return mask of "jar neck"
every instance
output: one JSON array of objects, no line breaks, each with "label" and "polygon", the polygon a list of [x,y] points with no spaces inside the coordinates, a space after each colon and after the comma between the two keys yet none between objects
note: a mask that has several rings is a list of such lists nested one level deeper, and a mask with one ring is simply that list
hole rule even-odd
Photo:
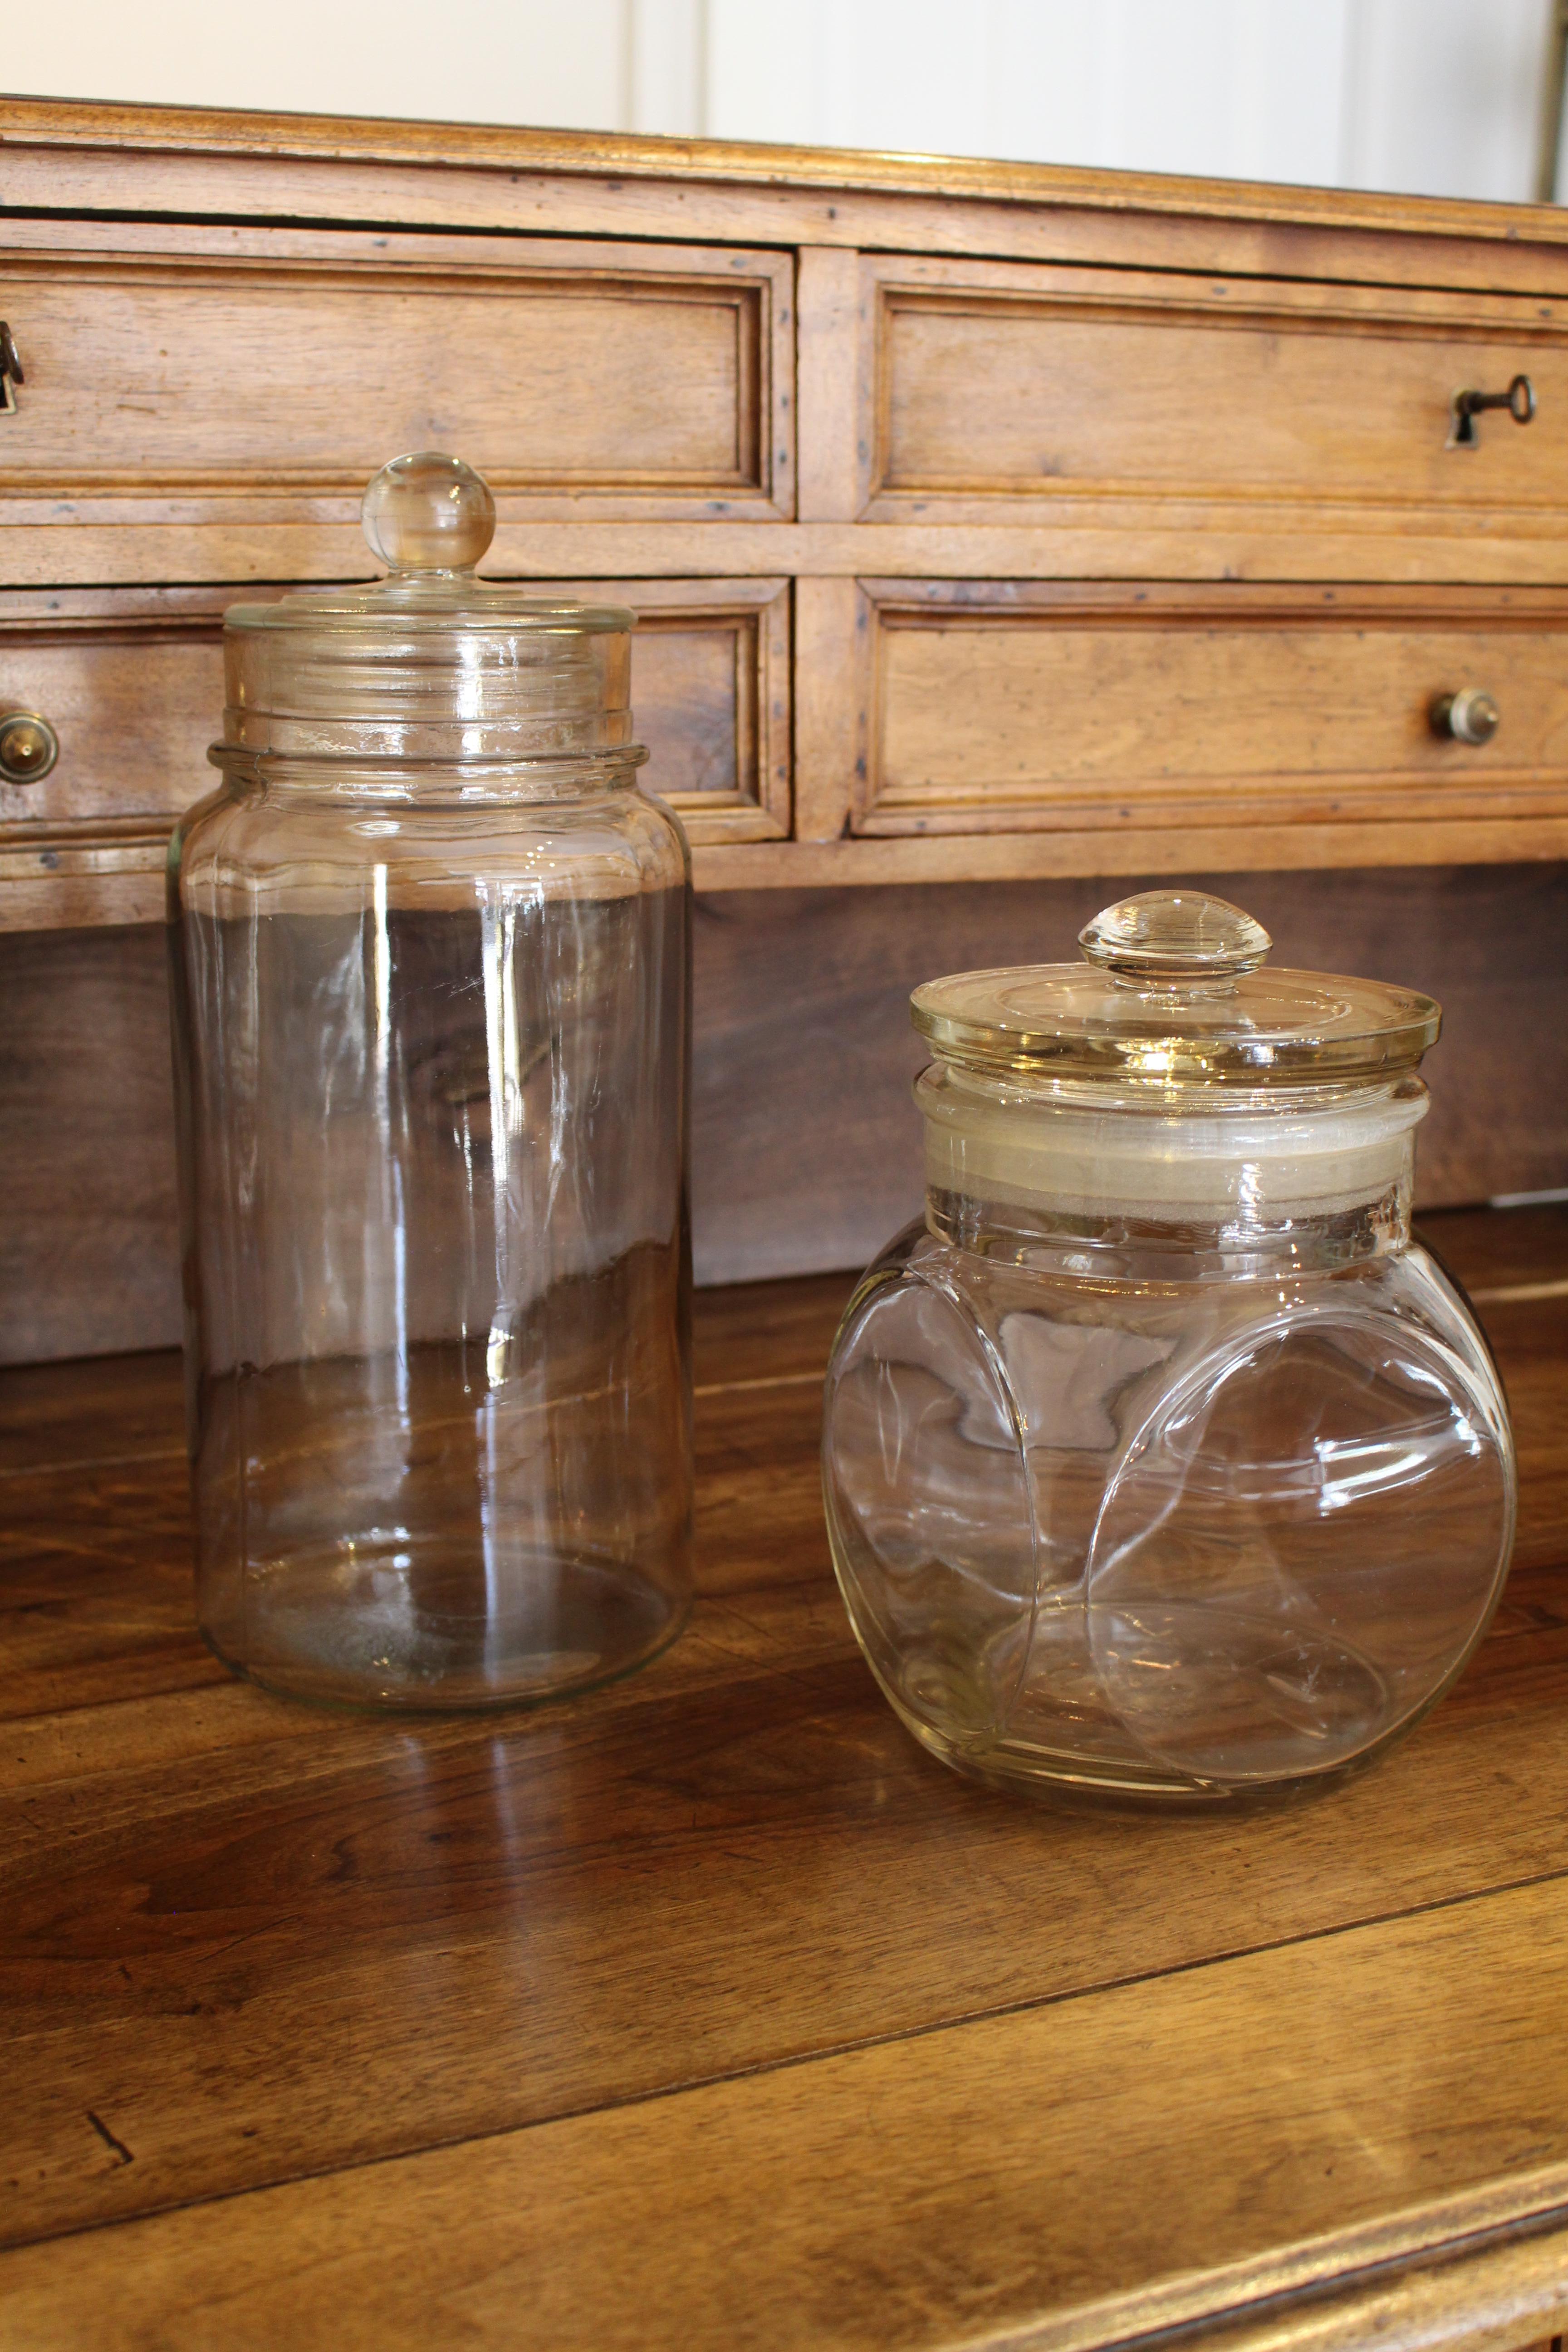
[{"label": "jar neck", "polygon": [[639,745],[614,753],[578,757],[489,759],[371,758],[328,753],[308,756],[221,743],[211,746],[207,756],[232,792],[331,801],[451,809],[525,803],[571,803],[634,790],[647,752]]},{"label": "jar neck", "polygon": [[1155,1220],[1001,1205],[984,1198],[927,1187],[926,1223],[934,1235],[967,1253],[1056,1275],[1160,1285],[1225,1278],[1269,1280],[1342,1270],[1406,1248],[1410,1239],[1411,1185],[1405,1181],[1349,1212],[1246,1225],[1219,1220]]},{"label": "jar neck", "polygon": [[916,1085],[926,1124],[927,1222],[932,1233],[964,1252],[1062,1275],[1158,1283],[1331,1273],[1405,1248],[1410,1238],[1415,1127],[1426,1109],[1426,1088],[1412,1076],[1375,1087],[1249,1092],[1210,1098],[1126,1097],[1091,1087],[1043,1088],[932,1066]]}]

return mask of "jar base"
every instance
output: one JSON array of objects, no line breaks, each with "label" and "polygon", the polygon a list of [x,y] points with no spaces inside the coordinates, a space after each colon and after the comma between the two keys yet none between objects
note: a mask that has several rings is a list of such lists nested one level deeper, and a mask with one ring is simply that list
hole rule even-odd
[{"label": "jar base", "polygon": [[1378,1761],[1415,1727],[1407,1721],[1360,1754],[1321,1772],[1259,1782],[1237,1784],[1201,1783],[1039,1751],[1025,1751],[1005,1742],[959,1741],[915,1717],[878,1675],[879,1685],[907,1730],[928,1753],[961,1775],[1007,1797],[1026,1797],[1051,1809],[1075,1812],[1196,1815],[1232,1814],[1284,1810],[1338,1790]]},{"label": "jar base", "polygon": [[341,1555],[290,1559],[255,1576],[243,1654],[210,1625],[200,1628],[207,1645],[229,1671],[278,1696],[340,1708],[374,1712],[465,1712],[537,1705],[603,1685],[637,1671],[673,1642],[685,1624],[690,1603],[623,1566],[552,1557],[505,1560],[505,1591],[488,1602],[472,1559],[440,1561],[401,1555],[396,1574],[373,1557],[346,1570]]}]

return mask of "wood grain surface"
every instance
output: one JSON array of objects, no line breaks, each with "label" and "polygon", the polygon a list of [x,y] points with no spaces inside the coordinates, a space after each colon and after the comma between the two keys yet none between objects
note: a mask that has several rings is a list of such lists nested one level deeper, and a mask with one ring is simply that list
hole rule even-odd
[{"label": "wood grain surface", "polygon": [[[1551,887],[1568,860],[1568,815],[1544,817],[1449,818],[1161,825],[1097,824],[1088,829],[942,832],[800,840],[698,839],[693,847],[693,884],[706,897],[879,890],[902,886],[1076,883],[1093,877],[1130,891],[1133,877],[1289,875],[1331,877],[1430,865],[1433,904],[1441,898],[1443,868],[1534,866]],[[0,929],[22,939],[100,926],[161,923],[164,907],[165,842],[134,835],[82,845],[55,840],[0,845]],[[847,819],[858,763],[817,767],[816,810]],[[724,812],[697,812],[698,835],[723,822]],[[810,818],[811,803],[802,792],[797,802]],[[1246,891],[1233,877],[1230,895]]]},{"label": "wood grain surface", "polygon": [[1252,223],[1300,223],[1484,239],[1530,248],[1560,246],[1563,223],[1554,206],[1499,204],[979,159],[582,131],[7,97],[3,142],[17,157],[28,152],[185,156],[209,164],[222,156],[468,166],[530,178],[542,174],[717,184],[728,197],[750,184],[885,191],[956,198],[975,196],[1055,208],[1090,205],[1116,215],[1182,215]]},{"label": "wood grain surface", "polygon": [[865,502],[870,422],[862,361],[867,350],[860,306],[860,272],[856,255],[832,247],[808,247],[798,253],[796,266],[797,390],[800,449],[797,513],[804,521],[848,521],[858,516]]},{"label": "wood grain surface", "polygon": [[[1550,510],[1568,489],[1566,311],[1548,300],[1410,291],[977,262],[902,255],[863,257],[860,311],[879,393],[868,513],[875,520],[1026,520],[1039,499],[1110,497],[1313,506],[1345,537],[1376,518],[1420,533],[1440,509],[1459,530],[1469,509]],[[1460,387],[1500,389],[1527,371],[1542,405],[1530,427],[1476,433],[1474,446],[1456,447],[1453,396]]]},{"label": "wood grain surface", "polygon": [[[966,832],[1299,823],[1317,826],[1355,817],[1404,822],[1568,815],[1568,694],[1561,655],[1568,597],[1531,591],[1122,587],[865,581],[869,609],[859,698],[877,716],[855,822],[866,833]],[[1431,715],[1439,697],[1484,681],[1505,717],[1491,742],[1473,748],[1436,732]]]},{"label": "wood grain surface", "polygon": [[[1125,873],[1550,859],[1568,854],[1550,651],[1444,626],[1446,588],[1563,587],[1567,253],[1554,213],[984,164],[460,127],[351,123],[16,101],[0,118],[3,275],[27,378],[5,430],[0,578],[41,598],[201,587],[363,577],[359,489],[389,448],[445,444],[482,466],[499,498],[493,571],[535,579],[766,584],[769,610],[649,650],[644,701],[678,745],[708,890]],[[194,605],[121,641],[31,644],[17,699],[58,704],[73,740],[54,778],[0,806],[0,929],[155,919],[160,821],[200,719],[205,643]],[[1032,583],[1211,583],[1227,654],[1152,626],[1136,640],[981,625]],[[1405,630],[1256,633],[1254,590],[1328,582],[1407,590]],[[1500,749],[1439,756],[1421,730],[1427,671],[1489,666],[1507,703]],[[1450,446],[1453,394],[1530,369],[1541,405],[1527,431],[1489,416],[1468,453]],[[974,635],[884,605],[872,627],[858,581],[970,604]],[[790,726],[798,725],[799,791],[792,808]]]},{"label": "wood grain surface", "polygon": [[[1561,217],[1552,207],[1531,208],[1124,174],[1043,169],[1034,189],[1009,191],[1006,165],[988,164],[989,188],[942,186],[954,159],[872,156],[869,163],[916,168],[901,187],[846,185],[844,151],[821,151],[831,178],[791,177],[791,151],[750,149],[761,170],[751,179],[708,175],[731,152],[721,142],[647,142],[662,169],[629,175],[581,149],[563,159],[551,133],[509,132],[530,151],[505,163],[470,125],[425,126],[424,157],[350,150],[361,129],[410,129],[342,120],[325,127],[345,136],[338,153],[267,142],[267,118],[226,116],[236,136],[226,145],[205,146],[199,112],[53,105],[60,139],[35,135],[9,100],[0,120],[8,200],[19,208],[89,217],[338,222],[509,233],[737,239],[754,245],[903,250],[1364,283],[1565,294],[1568,278]],[[116,139],[126,116],[156,113],[162,137]]]},{"label": "wood grain surface", "polygon": [[689,1633],[637,1679],[583,1701],[480,1721],[380,1721],[291,1706],[227,1679],[191,1631],[176,1359],[158,1355],[0,1376],[0,1973],[5,2079],[0,2339],[21,2346],[1101,2346],[1178,2326],[1242,2347],[1522,2346],[1568,2314],[1568,1762],[1557,1726],[1568,1691],[1568,1211],[1434,1218],[1431,1237],[1479,1299],[1509,1386],[1521,1446],[1524,1507],[1515,1570],[1493,1632],[1454,1695],[1380,1771],[1320,1805],[1238,1822],[1074,1819],[980,1792],[941,1770],[903,1736],[858,1664],[828,1574],[816,1478],[819,1379],[843,1280],[708,1293],[698,1306],[699,1601]]},{"label": "wood grain surface", "polygon": [[[0,591],[0,711],[23,707],[46,716],[60,739],[58,764],[31,785],[0,782],[0,857],[37,859],[41,871],[58,877],[60,857],[114,849],[153,853],[145,859],[154,905],[172,819],[216,786],[206,749],[221,730],[223,704],[222,610],[237,599],[233,588]],[[539,592],[622,603],[637,614],[637,730],[651,754],[646,782],[675,805],[696,843],[782,838],[790,830],[790,583],[776,579],[542,582]],[[284,591],[267,586],[247,601],[271,601]]]},{"label": "wood grain surface", "polygon": [[27,380],[5,430],[5,501],[84,497],[102,502],[176,499],[195,522],[307,522],[321,495],[353,501],[390,450],[435,446],[465,454],[514,505],[547,516],[793,513],[793,260],[787,256],[686,245],[637,245],[142,224],[124,227],[9,220],[0,226],[0,263]]},{"label": "wood grain surface", "polygon": [[[1079,501],[1041,496],[1029,523],[758,522],[745,519],[652,521],[530,521],[517,499],[502,500],[489,571],[524,578],[779,574],[830,578],[923,576],[1005,582],[1013,579],[1321,581],[1563,585],[1568,573],[1560,518],[1521,509],[1490,528],[1404,530],[1365,519],[1352,531],[1323,530],[1310,507],[1261,503],[1242,520],[1198,499],[1169,502],[1154,520],[1132,500]],[[268,515],[259,494],[247,509],[202,513],[183,498],[139,498],[132,491],[73,499],[69,530],[50,530],[61,519],[52,500],[16,498],[0,509],[0,577],[17,586],[181,581],[330,581],[366,576],[371,568],[358,519],[359,497],[343,492]]]}]

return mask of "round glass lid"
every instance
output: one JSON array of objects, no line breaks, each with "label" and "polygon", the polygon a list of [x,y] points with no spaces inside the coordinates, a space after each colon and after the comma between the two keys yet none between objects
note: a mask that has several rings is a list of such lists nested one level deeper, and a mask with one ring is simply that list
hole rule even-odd
[{"label": "round glass lid", "polygon": [[1414,1067],[1439,1034],[1440,1007],[1426,995],[1373,981],[1263,966],[1272,942],[1261,924],[1228,902],[1195,892],[1166,889],[1134,896],[1102,911],[1079,934],[1082,964],[1013,967],[952,975],[924,983],[911,996],[911,1018],[941,1058],[985,1073],[1035,1073],[1164,1086],[1202,1083],[1257,1086],[1352,1081]]},{"label": "round glass lid", "polygon": [[578,754],[633,748],[629,689],[629,610],[544,594],[530,583],[479,579],[475,569],[489,548],[496,520],[494,499],[483,478],[459,457],[423,451],[394,459],[371,480],[361,507],[364,539],[389,575],[368,583],[288,594],[270,604],[236,604],[226,613],[226,741],[249,748],[459,757]]}]

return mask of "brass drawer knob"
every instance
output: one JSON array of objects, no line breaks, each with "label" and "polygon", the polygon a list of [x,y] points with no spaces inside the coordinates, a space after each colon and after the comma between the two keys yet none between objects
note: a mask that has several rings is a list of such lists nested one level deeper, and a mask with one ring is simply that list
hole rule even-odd
[{"label": "brass drawer knob", "polygon": [[58,736],[47,720],[37,714],[21,709],[0,714],[0,779],[14,784],[30,784],[47,775],[57,762],[59,751]]},{"label": "brass drawer knob", "polygon": [[1468,447],[1479,446],[1475,419],[1482,412],[1505,409],[1518,425],[1528,425],[1536,415],[1536,397],[1529,377],[1521,373],[1515,376],[1505,392],[1489,393],[1463,389],[1454,394],[1453,410],[1455,420],[1452,446]]},{"label": "brass drawer knob", "polygon": [[1497,731],[1500,722],[1500,712],[1495,698],[1483,689],[1468,688],[1440,698],[1431,706],[1430,719],[1435,732],[1466,744],[1480,745],[1489,741]]}]

